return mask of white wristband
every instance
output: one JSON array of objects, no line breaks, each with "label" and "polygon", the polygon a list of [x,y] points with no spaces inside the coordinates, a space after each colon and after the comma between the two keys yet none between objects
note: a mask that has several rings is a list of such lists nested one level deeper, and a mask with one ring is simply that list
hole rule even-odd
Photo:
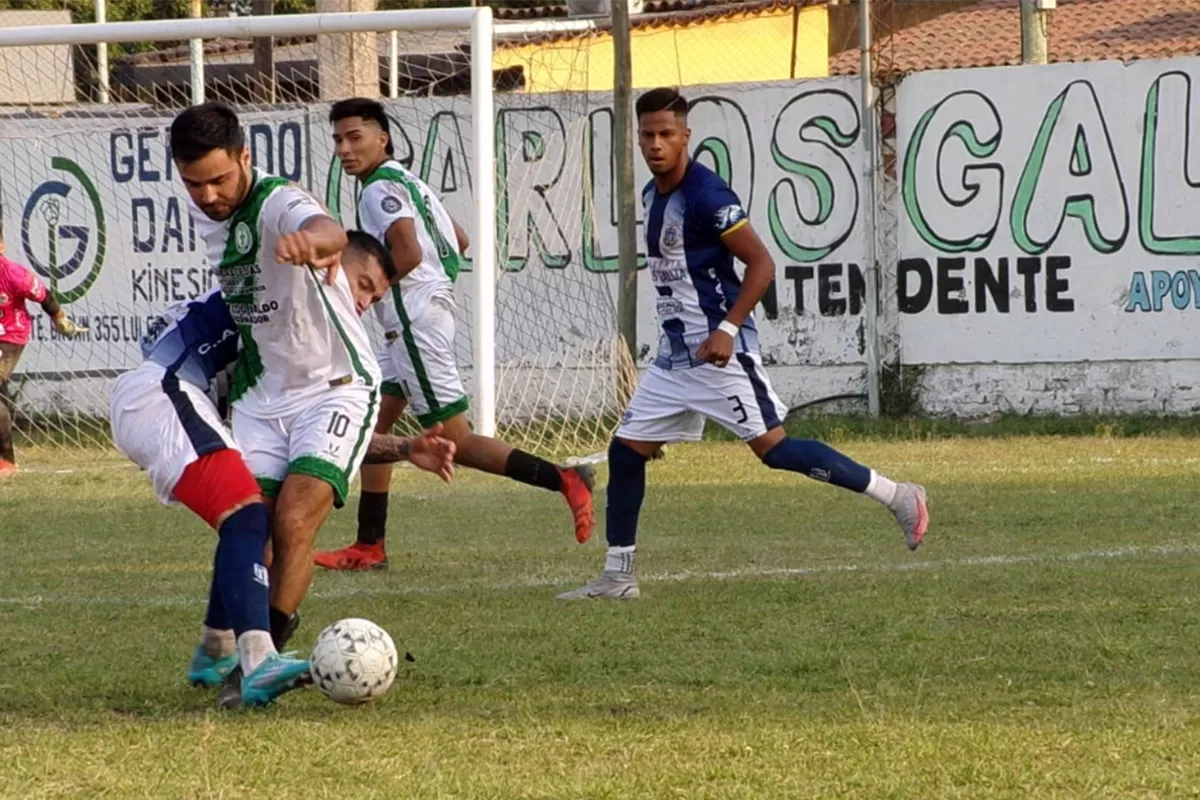
[{"label": "white wristband", "polygon": [[739,327],[724,319],[718,326],[718,330],[725,332],[731,337],[736,337],[739,332]]}]

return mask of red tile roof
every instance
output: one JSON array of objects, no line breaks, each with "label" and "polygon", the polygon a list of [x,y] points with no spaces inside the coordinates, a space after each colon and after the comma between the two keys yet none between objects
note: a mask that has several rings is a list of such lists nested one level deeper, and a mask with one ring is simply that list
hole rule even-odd
[{"label": "red tile roof", "polygon": [[[1050,13],[1049,41],[1051,62],[1111,60],[1126,61],[1200,54],[1200,0],[1058,0],[1057,8]],[[936,69],[1013,65],[1021,63],[1019,0],[982,0],[976,5],[948,13],[894,34],[888,47],[896,74]],[[838,54],[830,63],[831,74],[858,74],[861,54],[857,49]]]}]

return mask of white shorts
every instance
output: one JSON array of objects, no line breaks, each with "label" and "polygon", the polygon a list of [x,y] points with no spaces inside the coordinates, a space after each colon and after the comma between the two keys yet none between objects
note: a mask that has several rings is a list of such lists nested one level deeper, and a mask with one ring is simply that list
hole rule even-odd
[{"label": "white shorts", "polygon": [[701,439],[706,418],[716,422],[744,441],[750,441],[781,425],[788,409],[774,392],[757,354],[737,354],[724,369],[708,364],[686,369],[667,370],[654,366],[642,378],[615,434],[626,440],[664,443],[697,441]]},{"label": "white shorts", "polygon": [[164,504],[174,504],[173,491],[186,468],[204,455],[224,449],[238,450],[233,437],[222,422],[216,406],[206,392],[194,385],[172,377],[167,380],[165,367],[152,362],[146,362],[136,368],[119,376],[113,386],[110,403],[110,418],[114,441],[118,449],[148,474],[158,498]]},{"label": "white shorts", "polygon": [[246,462],[266,497],[276,498],[288,473],[308,475],[325,481],[334,489],[335,508],[344,505],[350,486],[364,460],[378,415],[379,395],[377,388],[354,385],[331,388],[301,411],[283,418],[263,419],[240,412],[235,403],[232,416],[233,432],[241,447]]},{"label": "white shorts", "polygon": [[443,422],[468,410],[468,400],[459,375],[455,351],[456,321],[453,298],[437,296],[428,302],[418,317],[411,319],[401,331],[387,333],[377,356],[383,373],[383,394],[398,394],[406,399],[422,427],[427,428],[438,422]]}]

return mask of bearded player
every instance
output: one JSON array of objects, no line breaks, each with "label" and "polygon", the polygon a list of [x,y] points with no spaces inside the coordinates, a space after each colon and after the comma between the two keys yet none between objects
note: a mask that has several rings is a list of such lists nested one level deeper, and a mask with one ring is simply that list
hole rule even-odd
[{"label": "bearded player", "polygon": [[359,315],[387,290],[389,263],[350,278],[339,266],[348,235],[310,194],[290,182],[252,168],[242,125],[233,110],[221,103],[205,103],[182,111],[170,125],[170,152],[190,199],[189,213],[201,237],[242,342],[229,393],[234,437],[272,512],[271,630],[283,629],[308,592],[313,574],[313,541],[331,508],[343,506],[351,483],[363,461],[378,411],[380,373]]},{"label": "bearded player", "polygon": [[[188,671],[189,683],[218,686],[235,667],[241,667],[240,705],[264,705],[307,680],[307,662],[278,653],[270,632],[268,591],[269,579],[263,558],[269,532],[269,517],[258,486],[221,418],[212,394],[238,356],[238,329],[217,289],[194,300],[178,304],[152,322],[142,341],[143,364],[118,378],[112,392],[110,417],[116,446],[147,473],[161,502],[184,504],[218,532],[212,586],[200,641]],[[437,437],[435,432],[413,441],[381,436],[373,439],[366,459],[393,460],[404,458],[449,480],[452,472],[453,444]],[[377,249],[353,234],[342,258],[353,285],[359,272],[379,267]]]}]

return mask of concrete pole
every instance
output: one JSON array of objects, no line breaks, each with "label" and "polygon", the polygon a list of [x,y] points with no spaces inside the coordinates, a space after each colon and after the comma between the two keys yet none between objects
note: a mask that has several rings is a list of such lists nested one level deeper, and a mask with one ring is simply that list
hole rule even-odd
[{"label": "concrete pole", "polygon": [[1045,7],[1053,4],[1040,3],[1036,0],[1021,0],[1020,10],[1021,16],[1021,48],[1023,64],[1047,64],[1049,60],[1049,49],[1048,34],[1050,10]]},{"label": "concrete pole", "polygon": [[[317,42],[319,87],[321,100],[332,101],[352,97],[379,98],[380,84],[378,32],[372,32],[318,35]],[[376,0],[316,0],[316,13],[367,12],[376,11]]]}]

